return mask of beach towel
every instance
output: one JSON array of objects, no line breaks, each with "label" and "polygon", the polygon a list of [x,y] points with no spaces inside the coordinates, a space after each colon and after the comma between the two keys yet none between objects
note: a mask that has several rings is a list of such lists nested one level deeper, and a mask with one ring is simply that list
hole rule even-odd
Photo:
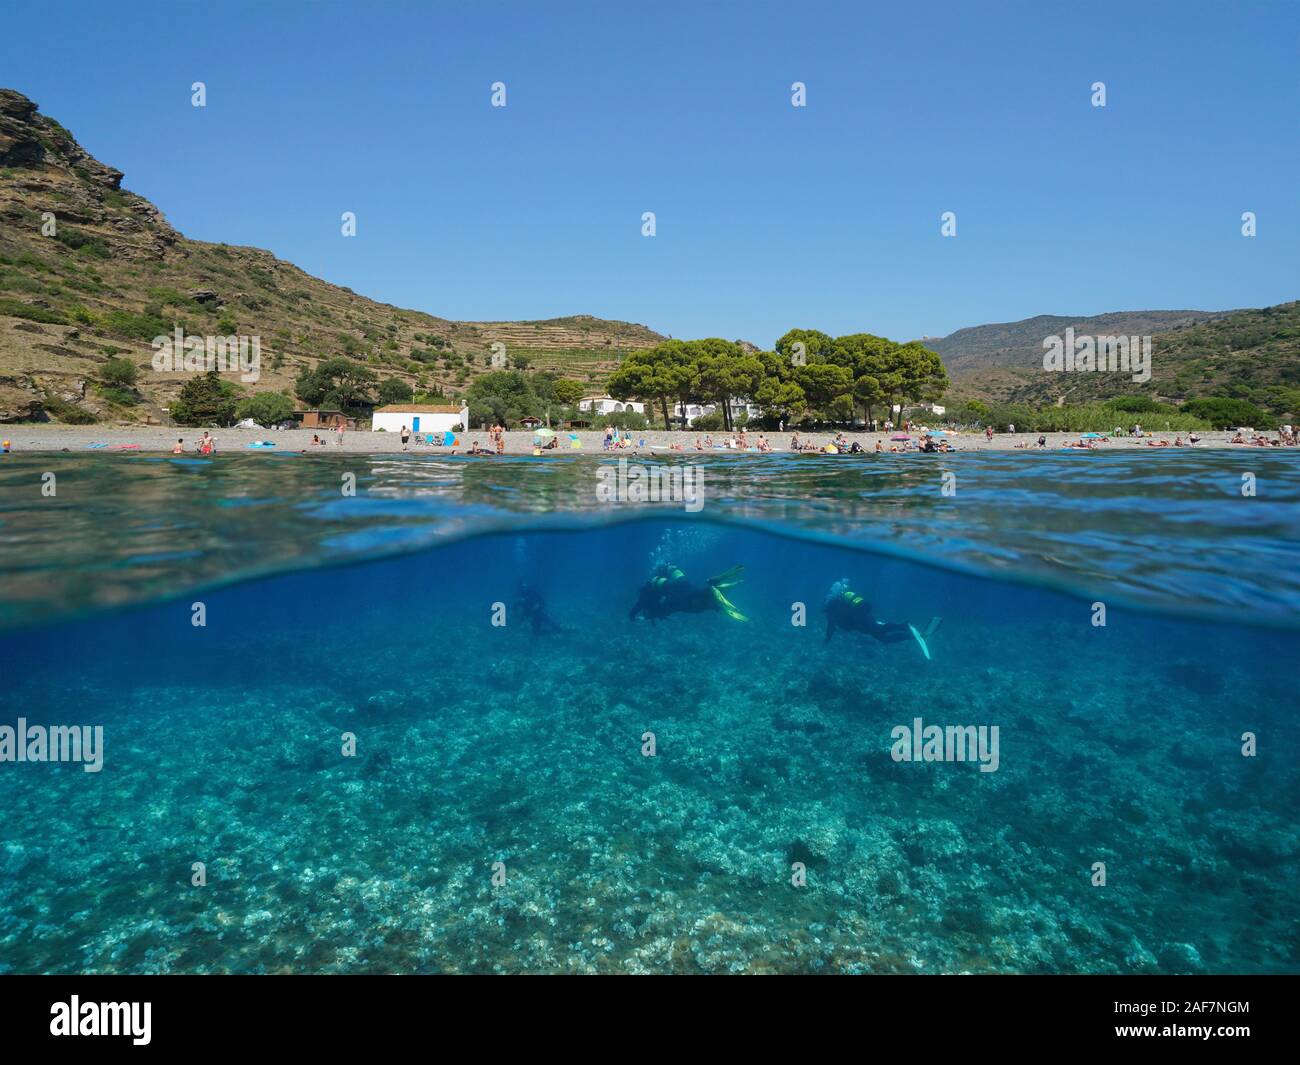
[{"label": "beach towel", "polygon": [[582,446],[581,440],[577,434],[569,434],[570,447],[580,449]]},{"label": "beach towel", "polygon": [[140,445],[136,444],[124,444],[119,446],[118,450],[140,450]]},{"label": "beach towel", "polygon": [[455,435],[449,432],[444,434],[443,439],[443,446],[455,446],[457,442]]},{"label": "beach towel", "polygon": [[105,448],[109,445],[105,442],[106,443],[93,443],[86,445],[86,449],[101,449]]},{"label": "beach towel", "polygon": [[251,449],[267,449],[276,447],[275,442],[263,441],[256,441],[245,446]]}]

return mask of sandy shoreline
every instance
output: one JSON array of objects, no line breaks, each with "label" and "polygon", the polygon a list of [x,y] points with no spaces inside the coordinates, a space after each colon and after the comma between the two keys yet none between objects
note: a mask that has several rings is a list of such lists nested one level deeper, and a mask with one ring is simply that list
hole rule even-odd
[{"label": "sandy shoreline", "polygon": [[[194,453],[203,430],[168,427],[125,427],[41,425],[0,426],[0,438],[9,440],[13,453],[62,451],[96,453],[121,453],[124,444],[142,452],[170,452],[179,437],[184,439],[185,453]],[[403,450],[397,433],[361,431],[347,431],[341,447],[334,433],[322,434],[313,430],[225,429],[213,430],[219,452],[260,453],[249,445],[258,441],[272,441],[277,447],[266,452],[304,451],[317,454],[356,453],[399,453]],[[996,434],[990,442],[981,434],[949,433],[948,440],[958,451],[1014,450],[1018,444],[1034,451],[1038,433]],[[674,443],[682,446],[681,454],[699,454],[694,441],[705,434],[645,430],[633,433],[634,445],[628,452],[670,452]],[[572,449],[568,432],[559,433],[560,447],[545,454],[602,453],[603,432],[581,431],[576,433],[582,448]],[[506,454],[532,455],[533,435],[529,431],[506,432]],[[1201,432],[1198,448],[1243,447],[1229,444],[1232,432]],[[862,432],[846,434],[872,452],[879,440],[888,452],[891,434]],[[1146,449],[1146,440],[1108,438],[1097,450]],[[461,453],[476,440],[483,448],[490,445],[485,431],[458,435],[456,451]],[[775,452],[788,454],[791,432],[766,434]],[[1079,439],[1079,433],[1046,433],[1048,450]],[[412,443],[407,452],[414,454],[449,454],[453,449]],[[799,434],[820,446],[834,440],[834,432]],[[1174,441],[1181,433],[1160,432],[1146,439]],[[327,446],[312,446],[312,435],[327,435]],[[750,433],[748,440],[751,448],[758,436]],[[90,449],[90,444],[107,444],[104,448]],[[714,434],[715,442],[724,439],[723,434]],[[721,453],[738,453],[723,448]]]}]

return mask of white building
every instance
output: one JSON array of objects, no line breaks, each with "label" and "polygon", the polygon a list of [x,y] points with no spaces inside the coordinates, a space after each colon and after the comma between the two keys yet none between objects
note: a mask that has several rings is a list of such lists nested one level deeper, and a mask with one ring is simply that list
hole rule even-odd
[{"label": "white building", "polygon": [[604,415],[627,412],[645,414],[645,403],[635,401],[618,401],[607,395],[586,397],[579,401],[578,406],[580,410],[587,411],[597,415]]},{"label": "white building", "polygon": [[464,428],[468,426],[468,406],[413,404],[403,403],[383,406],[375,409],[372,418],[372,431],[400,432],[403,425],[413,432],[447,432],[457,427]]},{"label": "white building", "polygon": [[[683,421],[688,428],[699,416],[717,413],[719,407],[715,404],[688,404],[684,405],[679,402],[673,407],[673,416],[675,421]],[[743,415],[751,421],[760,417],[762,413],[761,408],[751,403],[745,397],[730,399],[730,411],[733,422]]]}]

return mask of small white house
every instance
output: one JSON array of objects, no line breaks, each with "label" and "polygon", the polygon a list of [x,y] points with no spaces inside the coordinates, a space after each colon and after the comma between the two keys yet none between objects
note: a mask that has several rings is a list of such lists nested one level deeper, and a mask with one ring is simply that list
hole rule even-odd
[{"label": "small white house", "polygon": [[591,412],[597,415],[604,415],[627,412],[645,414],[645,403],[636,401],[618,401],[607,395],[586,397],[579,401],[578,406],[580,410]]},{"label": "small white house", "polygon": [[[684,404],[680,403],[674,404],[673,413],[675,420],[684,422],[687,427],[691,427],[699,416],[718,413],[718,404]],[[733,421],[743,415],[751,421],[760,417],[763,410],[743,396],[730,399],[730,411]]]},{"label": "small white house", "polygon": [[413,432],[447,432],[457,426],[468,427],[468,410],[467,406],[415,404],[388,404],[375,409],[372,416],[372,431],[399,432],[404,425]]}]

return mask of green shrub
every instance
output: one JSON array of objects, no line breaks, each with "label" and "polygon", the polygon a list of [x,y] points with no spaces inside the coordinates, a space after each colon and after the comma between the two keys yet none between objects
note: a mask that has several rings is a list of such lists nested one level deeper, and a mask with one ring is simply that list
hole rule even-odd
[{"label": "green shrub", "polygon": [[115,357],[110,359],[105,365],[100,377],[106,385],[120,387],[130,387],[136,383],[138,372],[136,365],[128,359]]},{"label": "green shrub", "polygon": [[233,421],[239,400],[238,389],[232,384],[221,379],[216,370],[211,370],[186,382],[170,411],[172,418],[178,425],[201,426],[214,424],[220,426],[228,425]]},{"label": "green shrub", "polygon": [[110,251],[102,238],[84,233],[74,228],[66,226],[62,226],[57,229],[55,237],[60,243],[75,251],[104,259],[110,258]]},{"label": "green shrub", "polygon": [[1254,404],[1244,400],[1219,397],[1206,397],[1187,401],[1182,408],[1183,413],[1204,419],[1217,429],[1233,428],[1239,426],[1248,426],[1256,428],[1274,428],[1278,422]]},{"label": "green shrub", "polygon": [[139,397],[132,392],[124,388],[100,385],[98,389],[99,394],[105,399],[111,403],[123,406],[133,406],[139,403]]},{"label": "green shrub", "polygon": [[83,425],[96,423],[98,419],[94,414],[74,404],[65,401],[57,397],[47,396],[42,402],[45,411],[54,418],[66,424]]},{"label": "green shrub", "polygon": [[167,287],[153,287],[148,290],[148,294],[152,302],[163,305],[192,307],[194,303],[188,296],[173,288]]},{"label": "green shrub", "polygon": [[236,413],[238,418],[251,418],[260,425],[267,426],[288,420],[292,416],[294,407],[290,398],[282,393],[274,392],[259,392],[244,400],[238,405]]},{"label": "green shrub", "polygon": [[381,405],[408,402],[412,399],[412,389],[405,381],[399,378],[391,377],[381,381],[378,390],[378,397]]},{"label": "green shrub", "polygon": [[67,324],[67,318],[59,312],[52,309],[23,303],[17,300],[0,298],[0,314],[48,324]]},{"label": "green shrub", "polygon": [[151,340],[155,337],[171,333],[174,325],[158,315],[149,313],[137,314],[118,309],[110,311],[103,315],[100,323],[105,330],[124,336],[144,340]]}]

